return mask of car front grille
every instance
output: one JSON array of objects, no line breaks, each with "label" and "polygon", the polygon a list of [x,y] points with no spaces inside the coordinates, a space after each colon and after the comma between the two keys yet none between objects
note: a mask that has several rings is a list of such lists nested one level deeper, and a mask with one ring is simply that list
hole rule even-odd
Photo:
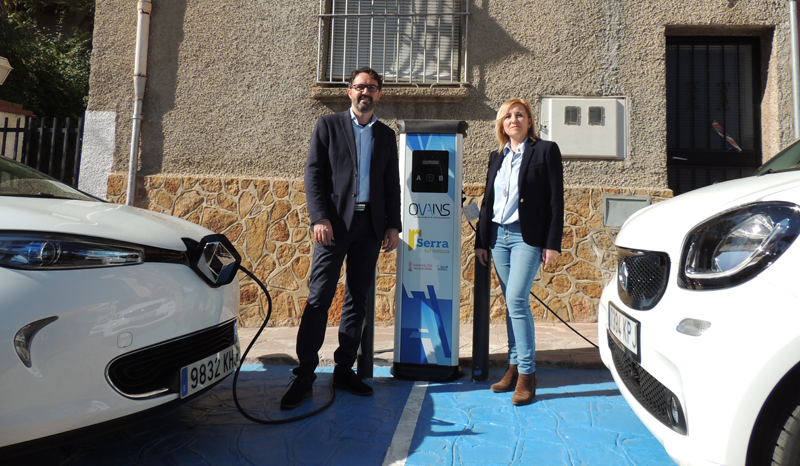
[{"label": "car front grille", "polygon": [[[653,416],[668,427],[681,434],[686,435],[686,426],[685,419],[681,405],[673,393],[629,356],[625,352],[613,339],[609,331],[607,338],[613,361],[618,374],[628,390],[643,407]],[[672,403],[676,404],[677,409],[673,410]]]},{"label": "car front grille", "polygon": [[106,376],[111,385],[120,393],[127,397],[141,399],[179,392],[179,372],[181,368],[230,347],[236,342],[235,320],[199,332],[135,351],[116,358],[107,367]]},{"label": "car front grille", "polygon": [[617,284],[620,299],[630,308],[638,310],[648,310],[653,308],[662,297],[666,289],[668,281],[670,266],[669,256],[665,253],[648,251],[635,251],[618,247]]}]

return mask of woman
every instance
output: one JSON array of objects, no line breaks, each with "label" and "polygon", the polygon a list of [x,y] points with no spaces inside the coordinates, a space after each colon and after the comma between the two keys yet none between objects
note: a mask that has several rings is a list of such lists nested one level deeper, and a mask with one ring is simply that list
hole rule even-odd
[{"label": "woman", "polygon": [[482,265],[487,265],[490,248],[507,307],[507,330],[509,342],[509,367],[503,379],[490,387],[495,392],[514,391],[511,402],[515,405],[526,405],[532,402],[536,390],[534,324],[529,301],[529,294],[540,263],[548,264],[560,254],[563,229],[563,171],[559,147],[553,142],[539,140],[535,135],[530,103],[522,99],[512,99],[504,103],[498,112],[495,124],[499,150],[491,153],[489,163],[485,193],[477,228],[475,255]]}]

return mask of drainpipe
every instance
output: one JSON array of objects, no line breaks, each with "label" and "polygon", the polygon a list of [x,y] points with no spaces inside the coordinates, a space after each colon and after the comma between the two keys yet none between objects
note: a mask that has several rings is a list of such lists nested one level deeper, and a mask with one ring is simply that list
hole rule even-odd
[{"label": "drainpipe", "polygon": [[800,139],[800,54],[798,40],[798,25],[797,6],[795,0],[789,0],[790,27],[791,33],[791,50],[793,105],[794,109],[793,117],[794,123],[794,139]]},{"label": "drainpipe", "polygon": [[150,15],[152,6],[151,0],[138,0],[138,18],[133,82],[134,82],[135,97],[132,120],[132,130],[130,151],[127,196],[126,204],[130,206],[134,206],[136,187],[136,174],[138,163],[139,137],[141,127],[143,100],[146,79],[147,57]]}]

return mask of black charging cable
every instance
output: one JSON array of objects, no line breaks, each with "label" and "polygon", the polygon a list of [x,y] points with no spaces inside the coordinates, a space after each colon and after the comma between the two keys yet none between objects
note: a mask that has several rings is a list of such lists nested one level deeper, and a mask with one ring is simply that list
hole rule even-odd
[{"label": "black charging cable", "polygon": [[[599,346],[587,338],[571,326],[556,313],[537,296],[531,290],[530,295],[534,297],[540,303],[554,316],[576,334],[582,338],[592,346],[596,348]],[[469,220],[468,222],[469,226],[471,227],[473,231],[477,234],[476,228],[472,224]],[[467,198],[463,196],[463,191],[462,193],[462,207]]]},{"label": "black charging cable", "polygon": [[310,417],[319,413],[331,406],[335,398],[335,391],[332,385],[332,378],[330,388],[331,396],[329,401],[322,406],[314,410],[295,417],[276,419],[263,419],[255,417],[247,413],[241,405],[237,395],[237,384],[240,371],[247,355],[255,343],[266,326],[271,316],[273,307],[271,297],[265,285],[251,272],[240,265],[239,270],[246,274],[255,281],[267,297],[268,307],[266,318],[248,346],[241,356],[239,365],[235,371],[232,385],[232,389],[234,402],[238,410],[247,419],[258,424],[275,425],[289,423]]},{"label": "black charging cable", "polygon": [[[237,395],[237,386],[239,374],[246,356],[254,345],[270,319],[273,309],[271,296],[266,287],[252,272],[240,265],[238,269],[254,280],[264,293],[267,299],[268,305],[267,315],[261,326],[240,358],[240,363],[235,372],[232,387],[234,403],[241,414],[247,419],[256,423],[268,425],[275,425],[293,422],[313,416],[323,411],[332,405],[335,398],[335,391],[332,385],[332,380],[330,385],[331,398],[326,404],[310,412],[294,417],[279,419],[263,419],[255,417],[247,413],[241,405]],[[582,338],[595,348],[598,348],[598,346],[572,327],[530,290],[530,294],[538,301],[554,316],[576,334]],[[468,225],[477,233],[475,228],[469,220]],[[462,205],[466,201],[466,197],[462,197]]]},{"label": "black charging cable", "polygon": [[587,338],[571,326],[565,321],[539,298],[531,291],[530,294],[540,302],[548,311],[565,325],[576,334],[586,341],[592,346],[599,349],[598,345],[593,342]]}]

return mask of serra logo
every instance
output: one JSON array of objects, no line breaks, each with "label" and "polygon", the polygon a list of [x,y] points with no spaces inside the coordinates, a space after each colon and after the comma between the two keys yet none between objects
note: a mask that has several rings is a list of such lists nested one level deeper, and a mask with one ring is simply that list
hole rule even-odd
[{"label": "serra logo", "polygon": [[411,251],[417,248],[426,248],[449,249],[449,245],[448,241],[434,240],[425,240],[422,235],[422,230],[409,230],[408,238],[408,250]]}]

